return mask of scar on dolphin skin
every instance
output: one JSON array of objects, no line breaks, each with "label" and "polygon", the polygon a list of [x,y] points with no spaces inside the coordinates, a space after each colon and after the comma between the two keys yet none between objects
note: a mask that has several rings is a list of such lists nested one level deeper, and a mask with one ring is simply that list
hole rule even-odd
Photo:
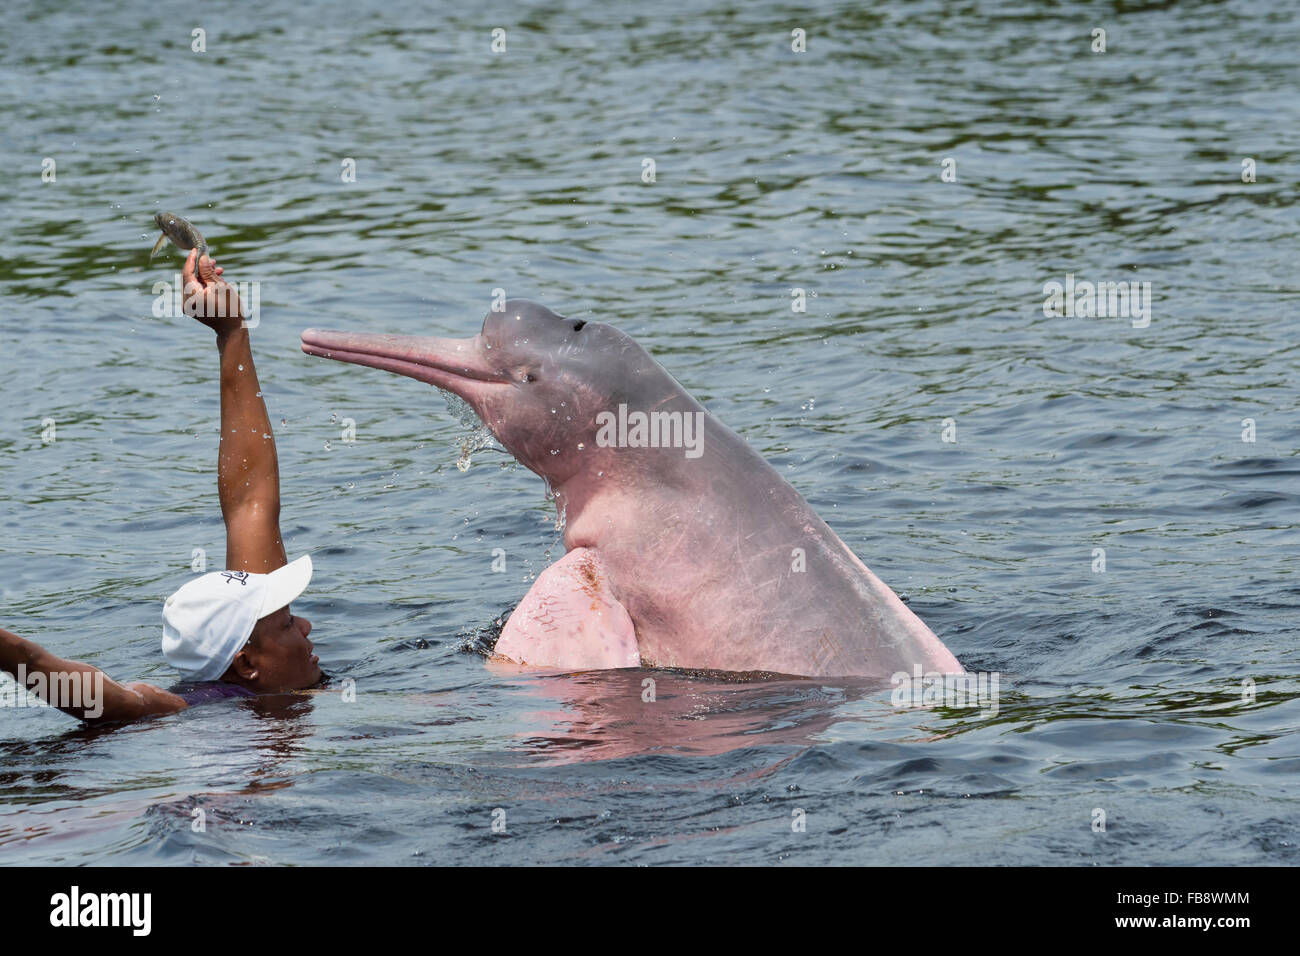
[{"label": "scar on dolphin skin", "polygon": [[554,612],[550,605],[553,599],[545,598],[538,602],[537,609],[532,613],[533,620],[546,631],[551,632],[557,630],[558,626]]},{"label": "scar on dolphin skin", "polygon": [[[572,670],[653,665],[822,677],[882,676],[915,669],[952,674],[965,672],[957,659],[915,613],[855,555],[789,482],[746,441],[710,414],[639,344],[612,324],[567,318],[529,300],[510,299],[486,315],[477,336],[459,339],[415,335],[304,330],[301,348],[311,355],[398,373],[459,396],[517,461],[545,480],[564,523],[566,555],[541,572],[503,628],[495,650],[502,657]],[[699,420],[708,454],[698,459],[621,437],[611,444],[599,442],[600,417],[621,409]],[[794,574],[773,565],[771,555],[787,551],[792,539],[819,556],[816,574]],[[558,631],[545,632],[529,614],[554,608]]]},{"label": "scar on dolphin skin", "polygon": [[838,641],[835,641],[830,632],[826,631],[820,636],[817,652],[814,656],[814,661],[820,668],[832,663],[843,666],[844,662],[841,655],[842,649]]},{"label": "scar on dolphin skin", "polygon": [[578,568],[582,583],[582,587],[585,593],[593,599],[589,609],[593,611],[599,611],[599,593],[600,583],[593,560],[590,556],[585,556]]}]

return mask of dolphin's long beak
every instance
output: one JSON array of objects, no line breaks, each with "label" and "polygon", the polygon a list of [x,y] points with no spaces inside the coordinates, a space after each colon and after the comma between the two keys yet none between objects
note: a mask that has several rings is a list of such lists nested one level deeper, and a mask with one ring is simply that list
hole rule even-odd
[{"label": "dolphin's long beak", "polygon": [[510,380],[488,365],[484,360],[479,338],[455,339],[389,334],[369,334],[309,329],[301,334],[301,348],[307,354],[349,363],[373,367],[413,378],[455,393],[473,404],[495,386],[511,384]]}]

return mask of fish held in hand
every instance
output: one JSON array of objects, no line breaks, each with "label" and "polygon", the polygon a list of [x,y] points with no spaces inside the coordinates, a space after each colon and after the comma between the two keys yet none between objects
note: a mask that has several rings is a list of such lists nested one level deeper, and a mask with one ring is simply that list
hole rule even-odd
[{"label": "fish held in hand", "polygon": [[207,244],[203,236],[193,224],[181,216],[161,210],[154,217],[155,223],[162,233],[151,252],[151,260],[162,248],[168,239],[181,250],[187,252],[192,249],[198,249],[198,260],[209,255]]}]

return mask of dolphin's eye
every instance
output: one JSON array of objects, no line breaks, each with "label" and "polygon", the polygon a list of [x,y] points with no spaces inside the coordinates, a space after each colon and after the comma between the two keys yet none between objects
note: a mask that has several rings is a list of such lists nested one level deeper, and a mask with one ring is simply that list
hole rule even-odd
[{"label": "dolphin's eye", "polygon": [[521,381],[524,383],[531,383],[537,380],[531,372],[524,372],[521,377]]},{"label": "dolphin's eye", "polygon": [[579,331],[585,326],[586,322],[585,320],[579,320],[574,323],[573,327],[572,327],[574,331]]}]

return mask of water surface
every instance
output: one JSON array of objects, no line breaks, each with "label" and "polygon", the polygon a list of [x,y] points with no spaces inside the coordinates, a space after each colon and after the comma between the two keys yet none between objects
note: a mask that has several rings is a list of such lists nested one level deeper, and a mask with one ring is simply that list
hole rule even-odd
[{"label": "water surface", "polygon": [[[1300,499],[1295,172],[1300,161],[1296,4],[753,3],[460,5],[264,2],[257,4],[10,3],[0,41],[4,228],[0,233],[0,624],[124,679],[172,682],[158,649],[161,600],[188,578],[195,548],[218,567],[225,542],[216,495],[217,361],[210,334],[189,319],[153,316],[151,286],[179,272],[179,255],[148,262],[159,207],[193,217],[231,277],[262,284],[255,350],[279,445],[288,551],[313,553],[317,577],[301,602],[324,666],[359,692],[224,703],[109,732],[85,731],[50,709],[0,710],[0,861],[11,863],[835,863],[1270,864],[1296,862]],[[563,547],[541,480],[490,450],[455,468],[466,432],[436,392],[410,380],[302,356],[297,335],[307,326],[461,336],[476,332],[496,288],[629,331],[714,413],[758,448],[970,668],[1002,674],[999,712],[892,708],[888,688],[840,681],[729,682],[713,676],[638,671],[544,676],[491,669],[473,649]],[[1044,317],[1042,285],[1065,278],[1152,283],[1152,321]],[[1090,52],[1094,27],[1107,29],[1107,53]],[[206,28],[207,53],[190,52],[193,28]],[[492,28],[506,28],[506,53],[490,52]],[[791,289],[807,290],[807,313],[791,311]],[[807,31],[807,53],[790,51],[793,28]]]}]

